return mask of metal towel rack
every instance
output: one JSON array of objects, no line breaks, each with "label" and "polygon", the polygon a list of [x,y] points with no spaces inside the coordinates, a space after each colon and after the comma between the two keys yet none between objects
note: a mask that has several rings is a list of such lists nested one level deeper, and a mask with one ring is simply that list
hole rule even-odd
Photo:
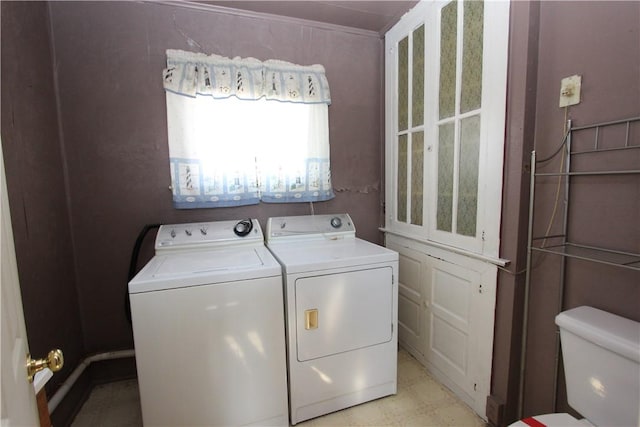
[{"label": "metal towel rack", "polygon": [[[559,307],[563,306],[566,259],[572,258],[640,271],[640,253],[635,253],[613,249],[575,243],[570,240],[568,235],[569,201],[572,177],[579,176],[633,175],[640,174],[640,169],[578,170],[572,169],[574,157],[584,155],[596,155],[607,152],[634,150],[640,150],[640,117],[625,119],[577,127],[573,127],[571,119],[567,123],[567,133],[559,149],[547,159],[537,160],[535,150],[531,155],[530,190],[526,272],[520,374],[520,386],[518,406],[518,415],[522,419],[524,398],[524,375],[526,360],[529,295],[533,253],[538,252],[563,256],[560,274]],[[533,236],[534,207],[537,177],[554,176],[564,177],[564,210],[562,228],[560,234]],[[537,173],[537,165],[554,159],[561,155],[566,156],[563,172]],[[556,343],[556,363],[554,374],[553,408],[555,413],[558,373],[558,366],[560,346],[558,337]],[[583,143],[579,149],[572,148],[573,138],[593,133],[593,144],[589,146]],[[612,141],[603,141],[603,133],[614,131],[617,137]],[[630,141],[633,130],[638,137],[635,142]],[[548,240],[555,242],[550,245],[545,245]],[[541,241],[541,245],[533,245]]]}]

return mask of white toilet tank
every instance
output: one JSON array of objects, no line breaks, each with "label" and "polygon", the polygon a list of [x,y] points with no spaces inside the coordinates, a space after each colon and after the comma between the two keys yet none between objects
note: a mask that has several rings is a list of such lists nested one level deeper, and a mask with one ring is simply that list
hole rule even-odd
[{"label": "white toilet tank", "polygon": [[560,313],[556,318],[556,323],[560,329],[561,341],[569,405],[596,426],[640,426],[640,323],[590,307],[583,306]]}]

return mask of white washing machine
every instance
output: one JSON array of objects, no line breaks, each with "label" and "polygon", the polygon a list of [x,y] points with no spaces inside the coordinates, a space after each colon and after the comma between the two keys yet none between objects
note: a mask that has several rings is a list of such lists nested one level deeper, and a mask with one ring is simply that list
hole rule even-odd
[{"label": "white washing machine", "polygon": [[290,421],[294,425],[299,422],[371,400],[397,393],[397,339],[398,253],[355,237],[355,227],[348,214],[269,218],[267,229],[267,246],[283,266],[284,271],[289,387]]},{"label": "white washing machine", "polygon": [[144,426],[191,426],[288,425],[284,315],[281,267],[264,245],[263,234],[258,221],[254,220],[227,221],[161,226],[157,234],[154,258],[129,282],[129,290],[143,422]]}]

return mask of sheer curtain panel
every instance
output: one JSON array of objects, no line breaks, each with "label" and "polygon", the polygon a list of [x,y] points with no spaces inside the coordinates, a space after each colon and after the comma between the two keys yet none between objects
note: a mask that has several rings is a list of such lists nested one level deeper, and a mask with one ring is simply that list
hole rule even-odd
[{"label": "sheer curtain panel", "polygon": [[327,80],[322,65],[302,66],[276,60],[262,61],[251,58],[230,58],[173,50],[167,50],[167,66],[163,74],[166,96],[171,178],[174,204],[176,208],[202,208],[235,206],[268,202],[304,202],[329,200],[334,197],[331,183],[329,155],[328,106],[331,101]]}]

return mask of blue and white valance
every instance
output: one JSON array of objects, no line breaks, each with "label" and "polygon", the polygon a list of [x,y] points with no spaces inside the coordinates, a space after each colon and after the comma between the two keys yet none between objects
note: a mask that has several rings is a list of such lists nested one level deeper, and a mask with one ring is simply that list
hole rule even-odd
[{"label": "blue and white valance", "polygon": [[328,118],[329,90],[322,65],[307,67],[272,60],[263,62],[253,59],[228,59],[217,56],[169,50],[166,68],[163,75],[166,95],[170,169],[174,204],[175,208],[201,208],[239,206],[262,202],[273,203],[309,202],[331,200],[334,196],[331,180]]},{"label": "blue and white valance", "polygon": [[329,88],[323,65],[303,66],[277,60],[260,61],[253,58],[237,58],[231,59],[216,55],[209,55],[178,50],[167,50],[167,68],[162,72],[165,90],[186,96],[207,95],[220,99],[228,98],[232,96],[245,100],[255,100],[263,98],[271,100],[300,103],[331,103]]}]

